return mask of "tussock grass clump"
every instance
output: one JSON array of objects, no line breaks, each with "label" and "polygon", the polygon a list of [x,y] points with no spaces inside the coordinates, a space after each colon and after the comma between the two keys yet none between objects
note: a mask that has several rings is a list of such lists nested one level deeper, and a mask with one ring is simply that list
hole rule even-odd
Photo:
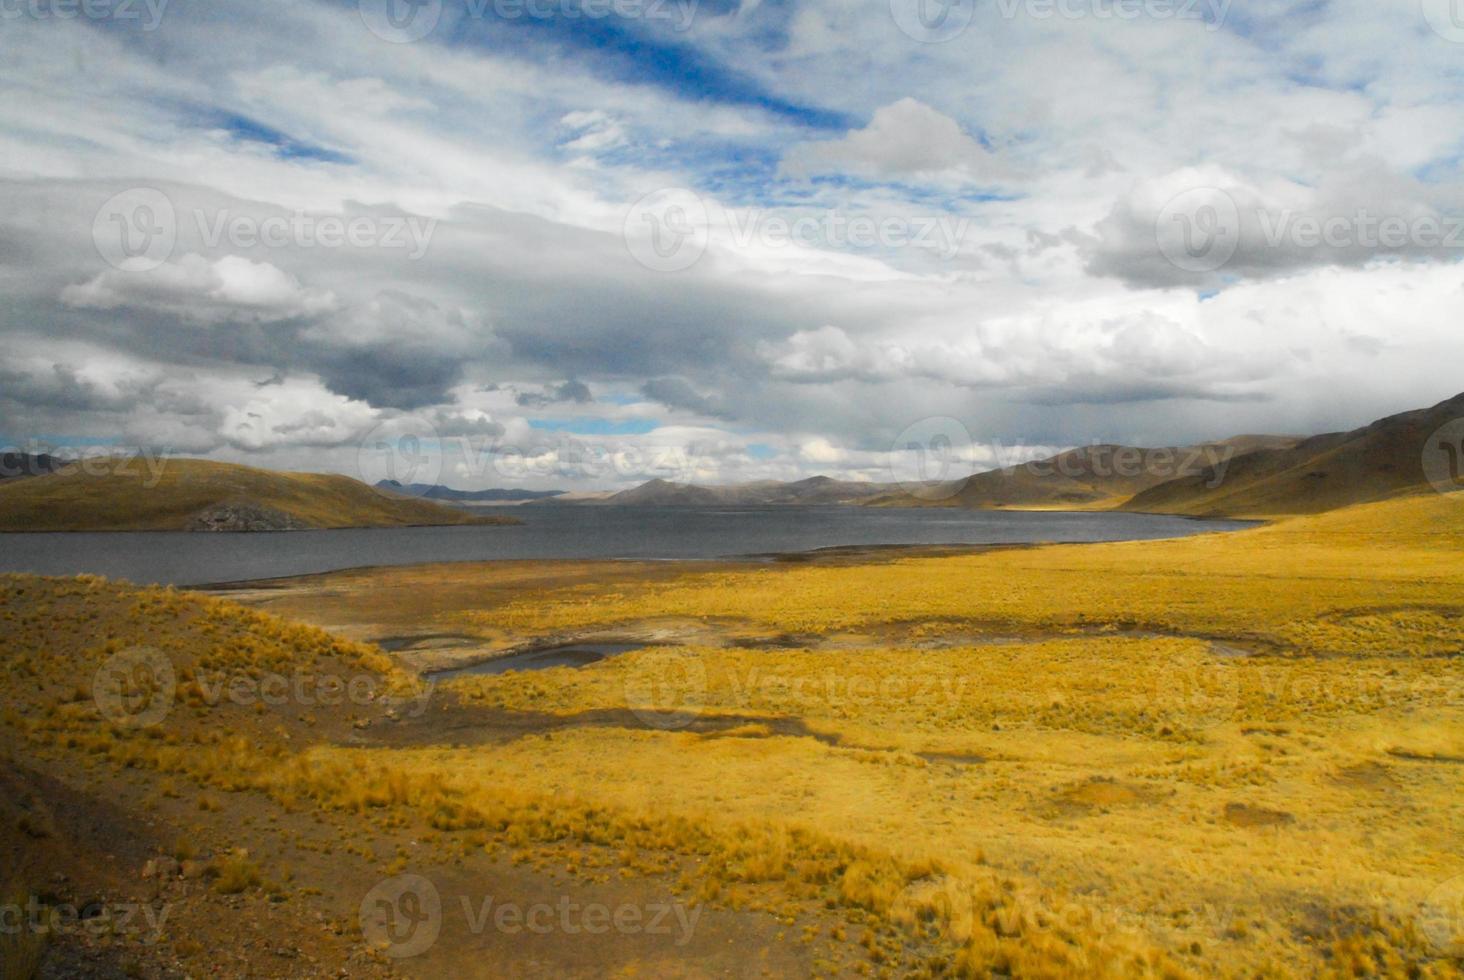
[{"label": "tussock grass clump", "polygon": [[[0,980],[30,980],[39,976],[46,952],[48,936],[29,927],[12,914],[4,929],[0,929]],[[31,892],[17,881],[6,884],[0,883],[0,907],[24,910]]]}]

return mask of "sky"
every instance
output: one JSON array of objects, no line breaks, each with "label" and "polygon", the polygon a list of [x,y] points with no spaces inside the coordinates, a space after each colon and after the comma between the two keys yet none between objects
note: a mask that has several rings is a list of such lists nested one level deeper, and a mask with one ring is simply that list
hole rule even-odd
[{"label": "sky", "polygon": [[948,477],[1087,443],[1182,445],[1244,433],[1302,434],[1350,428],[1464,391],[1464,9],[1454,0],[866,0],[0,0],[0,442],[25,450],[173,453],[273,467],[484,488],[620,489],[654,477],[711,484],[825,475],[879,481]]}]

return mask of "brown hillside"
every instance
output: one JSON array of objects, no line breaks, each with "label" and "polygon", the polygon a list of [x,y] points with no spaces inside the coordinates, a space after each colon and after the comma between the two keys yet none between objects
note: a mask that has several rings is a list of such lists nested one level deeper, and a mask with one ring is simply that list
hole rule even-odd
[{"label": "brown hillside", "polygon": [[342,475],[284,473],[204,460],[170,459],[147,461],[122,458],[69,466],[56,473],[0,484],[0,531],[241,530],[281,530],[471,524],[483,521],[458,510],[426,501],[386,494]]},{"label": "brown hillside", "polygon": [[1447,424],[1464,417],[1463,393],[1434,407],[1391,416],[1350,432],[1321,435],[1303,441],[1290,448],[1264,450],[1236,458],[1219,482],[1211,471],[1161,484],[1140,493],[1123,506],[1127,510],[1172,513],[1200,516],[1227,515],[1267,516],[1315,513],[1407,494],[1434,490],[1423,468],[1428,439]]}]

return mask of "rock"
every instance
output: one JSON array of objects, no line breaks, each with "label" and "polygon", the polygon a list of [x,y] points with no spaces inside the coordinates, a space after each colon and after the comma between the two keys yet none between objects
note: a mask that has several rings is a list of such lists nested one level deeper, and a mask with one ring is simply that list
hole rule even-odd
[{"label": "rock", "polygon": [[158,857],[148,860],[141,875],[145,879],[159,878],[164,879],[175,877],[179,872],[179,863],[171,857]]},{"label": "rock", "polygon": [[184,529],[190,531],[237,532],[262,531],[283,531],[308,529],[309,525],[295,517],[275,509],[247,503],[227,503],[208,508],[195,515]]}]

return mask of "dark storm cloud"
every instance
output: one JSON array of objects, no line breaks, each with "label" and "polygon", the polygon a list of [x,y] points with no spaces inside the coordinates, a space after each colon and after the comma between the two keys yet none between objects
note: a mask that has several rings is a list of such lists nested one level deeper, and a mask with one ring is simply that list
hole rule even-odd
[{"label": "dark storm cloud", "polygon": [[575,380],[570,380],[556,386],[548,386],[538,392],[521,392],[517,394],[515,400],[518,405],[524,407],[540,408],[559,403],[589,404],[595,401],[588,386]]},{"label": "dark storm cloud", "polygon": [[729,418],[728,409],[717,399],[703,395],[692,386],[686,379],[677,377],[654,378],[642,385],[641,390],[645,396],[668,407],[687,411],[710,418]]}]

